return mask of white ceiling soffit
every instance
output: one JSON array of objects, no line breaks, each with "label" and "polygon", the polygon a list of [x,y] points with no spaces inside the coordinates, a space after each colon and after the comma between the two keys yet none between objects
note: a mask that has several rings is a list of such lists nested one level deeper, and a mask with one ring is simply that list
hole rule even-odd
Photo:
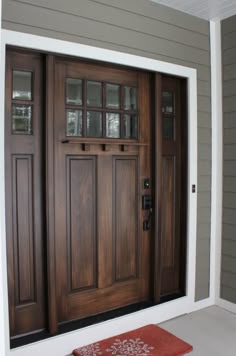
[{"label": "white ceiling soffit", "polygon": [[221,20],[227,18],[236,14],[236,0],[150,0],[152,1],[178,10],[201,18],[207,20]]}]

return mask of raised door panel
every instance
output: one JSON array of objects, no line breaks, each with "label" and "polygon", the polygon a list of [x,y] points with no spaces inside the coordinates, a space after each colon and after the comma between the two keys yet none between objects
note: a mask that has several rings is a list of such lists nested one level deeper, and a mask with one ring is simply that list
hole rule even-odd
[{"label": "raised door panel", "polygon": [[176,160],[174,156],[164,156],[162,162],[162,221],[161,230],[162,234],[161,236],[162,254],[161,258],[162,272],[162,279],[161,286],[162,294],[168,294],[174,291],[178,290],[178,285],[179,281],[176,277],[176,272],[178,272],[178,266],[176,266],[176,247],[178,250],[178,242],[176,234],[178,233],[176,230],[176,222],[175,224],[176,214],[175,203],[176,199],[175,195],[176,193],[175,189],[176,175]]},{"label": "raised door panel", "polygon": [[35,238],[33,226],[33,178],[32,174],[33,170],[32,159],[32,155],[19,156],[21,155],[14,155],[12,164],[13,168],[13,219],[14,261],[16,282],[15,289],[15,296],[16,306],[35,302],[35,281],[34,277],[35,273],[34,246],[35,242]]},{"label": "raised door panel", "polygon": [[115,281],[119,281],[137,277],[137,262],[138,240],[138,163],[137,158],[113,157],[113,180],[114,184],[113,193],[113,204],[114,210],[113,209],[114,240],[115,238],[114,247],[115,273]]},{"label": "raised door panel", "polygon": [[93,157],[87,157],[67,156],[67,232],[68,246],[69,250],[67,255],[68,257],[69,271],[68,282],[70,281],[69,293],[77,292],[82,289],[95,288],[97,282],[96,273],[97,259],[96,222],[96,159]]},{"label": "raised door panel", "polygon": [[162,211],[163,216],[162,223],[162,232],[163,242],[162,246],[163,250],[163,261],[162,263],[164,268],[168,268],[173,267],[174,261],[175,236],[175,211],[174,207],[175,199],[175,157],[164,157],[162,164],[163,173],[162,186],[162,198],[163,202]]}]

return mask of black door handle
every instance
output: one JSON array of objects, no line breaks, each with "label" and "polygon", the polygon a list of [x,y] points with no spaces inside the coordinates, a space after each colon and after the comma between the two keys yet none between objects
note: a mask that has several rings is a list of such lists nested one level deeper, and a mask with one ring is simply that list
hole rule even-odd
[{"label": "black door handle", "polygon": [[143,230],[145,231],[149,231],[151,228],[151,222],[152,212],[152,208],[150,208],[148,217],[145,221],[144,219],[143,226]]}]

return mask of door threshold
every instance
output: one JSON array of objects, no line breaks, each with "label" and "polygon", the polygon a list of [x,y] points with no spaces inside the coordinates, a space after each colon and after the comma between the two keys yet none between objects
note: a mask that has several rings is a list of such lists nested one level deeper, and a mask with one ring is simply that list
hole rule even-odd
[{"label": "door threshold", "polygon": [[30,344],[36,342],[40,341],[59,335],[70,332],[92,325],[96,324],[116,318],[135,312],[151,307],[155,305],[153,301],[147,301],[143,302],[137,303],[103,313],[95,315],[85,318],[68,322],[61,323],[59,326],[59,330],[57,334],[52,335],[46,330],[10,339],[10,348],[12,349]]},{"label": "door threshold", "polygon": [[160,304],[175,300],[179,298],[181,298],[187,295],[184,294],[186,293],[181,292],[177,292],[177,293],[170,294],[162,296],[161,296],[160,300]]}]

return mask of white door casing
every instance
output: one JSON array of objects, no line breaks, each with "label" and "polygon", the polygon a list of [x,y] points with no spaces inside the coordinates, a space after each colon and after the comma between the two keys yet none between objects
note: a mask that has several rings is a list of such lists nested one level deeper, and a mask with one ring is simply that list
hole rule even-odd
[{"label": "white door casing", "polygon": [[[2,312],[4,317],[0,319],[0,333],[4,335],[3,344],[3,350],[6,355],[27,356],[34,354],[34,356],[49,355],[53,352],[63,356],[69,353],[73,348],[77,347],[150,323],[157,323],[197,309],[212,304],[211,297],[199,304],[195,302],[196,249],[197,200],[197,193],[192,193],[192,184],[197,185],[197,70],[191,68],[124,53],[49,38],[6,30],[2,30],[1,50],[0,113],[0,164],[2,168],[0,172],[0,231],[1,235],[0,256],[0,313]],[[109,62],[148,70],[156,72],[166,73],[186,78],[188,83],[188,209],[187,250],[187,291],[186,296],[170,302],[112,320],[78,330],[74,332],[51,338],[41,342],[9,351],[9,330],[7,290],[6,243],[5,218],[5,201],[4,194],[5,190],[4,163],[4,126],[5,56],[6,44],[41,51],[57,53],[75,56],[83,58]]]}]

